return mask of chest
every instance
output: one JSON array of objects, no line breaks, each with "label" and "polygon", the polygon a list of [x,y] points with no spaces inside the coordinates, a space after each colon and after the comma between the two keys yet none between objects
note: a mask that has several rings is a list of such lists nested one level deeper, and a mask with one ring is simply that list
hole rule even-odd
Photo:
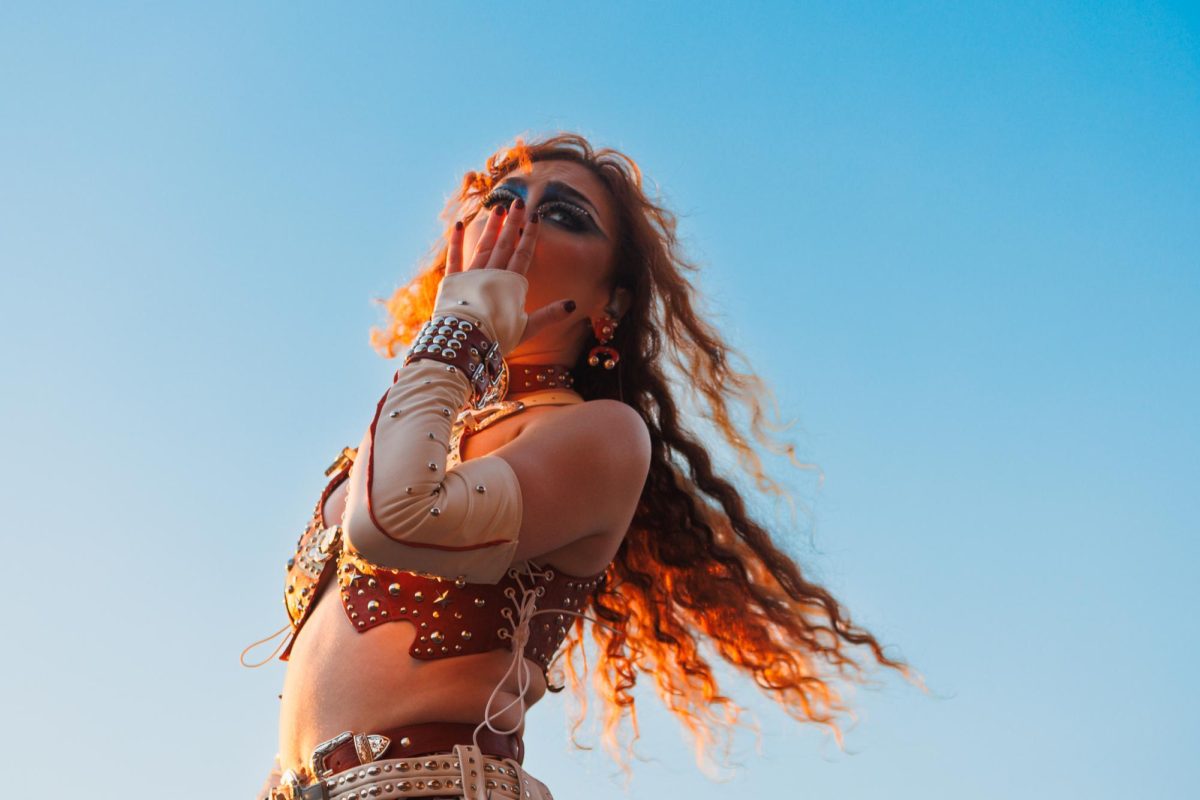
[{"label": "chest", "polygon": [[[324,491],[290,564],[285,600],[296,633],[328,588],[337,592],[350,625],[360,634],[389,622],[404,622],[416,628],[409,653],[415,659],[434,659],[513,648],[520,627],[524,655],[546,669],[576,617],[583,611],[604,574],[583,575],[568,573],[548,563],[525,563],[512,569],[497,584],[481,584],[379,566],[364,559],[342,538],[340,524],[345,508],[349,473],[356,455],[350,451]],[[512,420],[451,441],[450,463],[487,454],[518,435],[523,426]]]}]

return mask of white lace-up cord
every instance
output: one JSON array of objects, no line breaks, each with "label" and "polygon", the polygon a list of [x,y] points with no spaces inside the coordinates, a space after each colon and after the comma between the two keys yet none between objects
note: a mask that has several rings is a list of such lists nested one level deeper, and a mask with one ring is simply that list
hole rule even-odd
[{"label": "white lace-up cord", "polygon": [[[526,588],[517,569],[513,568],[508,573],[516,579],[522,593],[518,601],[513,587],[504,589],[504,594],[515,602],[517,612],[515,618],[512,609],[505,608],[501,612],[512,625],[512,631],[501,629],[498,636],[512,640],[512,659],[503,677],[493,690],[485,706],[485,718],[473,731],[472,744],[478,748],[478,737],[480,730],[486,726],[492,732],[503,735],[513,734],[520,730],[525,718],[525,696],[531,684],[531,673],[523,652],[530,635],[530,622],[535,615],[546,613],[563,613],[589,620],[594,623],[618,633],[617,629],[583,613],[561,608],[536,609],[537,598],[545,595],[545,586]],[[493,713],[490,709],[498,693],[516,669],[519,692],[515,700]],[[491,721],[515,705],[520,705],[520,716],[512,728],[504,730],[494,727]],[[555,573],[552,568],[536,569],[527,561],[525,573],[531,577],[553,578]],[[479,800],[486,800],[487,796],[484,791],[484,782],[479,783],[476,796]]]},{"label": "white lace-up cord", "polygon": [[278,653],[282,650],[289,640],[289,637],[285,636],[278,644],[273,652],[262,661],[254,664],[247,663],[245,659],[247,652],[261,644],[268,642],[291,628],[290,622],[274,633],[247,646],[241,653],[239,660],[243,667],[252,668],[258,668],[273,660]]}]

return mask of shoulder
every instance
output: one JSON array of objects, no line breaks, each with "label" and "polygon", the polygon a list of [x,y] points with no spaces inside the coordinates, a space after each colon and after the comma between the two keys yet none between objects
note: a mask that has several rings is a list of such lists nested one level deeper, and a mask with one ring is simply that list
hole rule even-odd
[{"label": "shoulder", "polygon": [[571,413],[546,422],[556,422],[565,429],[570,428],[574,436],[587,440],[597,455],[606,455],[617,460],[626,468],[642,463],[648,466],[651,449],[651,440],[648,426],[637,410],[630,406],[617,400],[603,398],[588,401],[567,407]]},{"label": "shoulder", "polygon": [[637,410],[627,404],[611,399],[597,399],[555,409],[556,413],[543,414],[527,429],[535,435],[531,438],[550,451],[557,451],[561,458],[585,467],[594,480],[601,479],[610,486],[628,483],[639,495],[648,472],[651,456],[651,438],[648,426]]}]

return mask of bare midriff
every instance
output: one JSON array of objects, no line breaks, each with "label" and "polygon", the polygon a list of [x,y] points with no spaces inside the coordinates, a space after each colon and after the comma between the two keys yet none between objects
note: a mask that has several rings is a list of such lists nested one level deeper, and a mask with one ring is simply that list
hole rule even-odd
[{"label": "bare midriff", "polygon": [[[481,723],[488,700],[512,665],[513,652],[502,650],[431,660],[413,659],[408,651],[418,633],[413,625],[402,621],[359,632],[349,624],[332,581],[326,584],[294,642],[287,664],[281,700],[279,754],[280,769],[301,771],[316,745],[346,730],[370,733],[387,727],[428,722]],[[519,434],[534,412],[554,412],[554,407],[531,408],[517,418],[505,420],[466,439],[461,451],[463,460],[484,455]],[[547,690],[540,664],[525,658],[531,685],[525,696],[526,709],[539,701]],[[330,495],[323,509],[325,525],[336,524],[342,517],[348,481],[343,481]],[[516,669],[512,671],[490,706],[493,715],[520,696]],[[507,712],[494,716],[491,725],[506,731],[522,720],[519,706],[515,703]],[[581,568],[570,563],[570,546],[538,559],[571,572]]]}]

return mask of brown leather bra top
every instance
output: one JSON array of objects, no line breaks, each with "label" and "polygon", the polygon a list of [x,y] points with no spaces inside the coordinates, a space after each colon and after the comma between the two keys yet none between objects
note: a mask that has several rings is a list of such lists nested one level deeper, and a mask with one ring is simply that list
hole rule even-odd
[{"label": "brown leather bra top", "polygon": [[[419,629],[408,654],[422,660],[452,657],[501,649],[512,651],[512,639],[519,608],[526,591],[535,592],[537,609],[559,609],[581,613],[606,573],[578,577],[553,567],[532,565],[531,572],[513,566],[497,584],[483,584],[385,567],[366,560],[343,538],[340,525],[324,526],[323,509],[327,497],[348,475],[355,451],[348,447],[329,470],[334,476],[323,491],[312,518],[298,541],[295,555],[288,560],[284,599],[292,628],[290,640],[279,658],[287,662],[295,639],[317,598],[335,573],[345,613],[359,633],[388,622],[406,621]],[[555,611],[533,615],[523,655],[539,664],[544,674],[575,619],[571,614]]]}]

